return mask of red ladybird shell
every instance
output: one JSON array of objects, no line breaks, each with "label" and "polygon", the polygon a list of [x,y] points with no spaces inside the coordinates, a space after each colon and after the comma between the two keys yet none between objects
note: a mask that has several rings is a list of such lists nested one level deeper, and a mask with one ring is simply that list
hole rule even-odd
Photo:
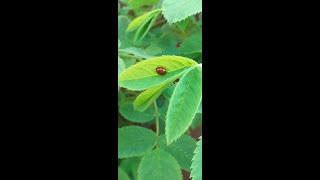
[{"label": "red ladybird shell", "polygon": [[166,69],[163,67],[158,67],[157,66],[156,71],[159,75],[163,75],[166,74]]}]

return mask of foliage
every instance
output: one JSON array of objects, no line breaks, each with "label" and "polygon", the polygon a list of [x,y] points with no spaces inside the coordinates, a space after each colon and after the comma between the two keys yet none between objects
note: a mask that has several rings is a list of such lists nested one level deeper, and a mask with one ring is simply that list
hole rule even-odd
[{"label": "foliage", "polygon": [[118,157],[119,161],[118,178],[122,180],[132,179],[137,180],[153,179],[158,180],[182,180],[182,171],[191,172],[191,177],[196,180],[201,179],[202,169],[201,161],[202,157],[201,149],[202,139],[197,143],[195,137],[191,135],[190,131],[201,127],[202,121],[202,33],[202,19],[201,15],[202,5],[202,0],[119,0],[118,17],[118,79],[119,89],[118,104],[119,108],[118,125]]},{"label": "foliage", "polygon": [[193,180],[201,180],[202,178],[202,140],[200,136],[200,140],[197,142],[197,146],[194,152],[195,155],[194,156],[192,160],[191,170],[192,169],[191,175]]}]

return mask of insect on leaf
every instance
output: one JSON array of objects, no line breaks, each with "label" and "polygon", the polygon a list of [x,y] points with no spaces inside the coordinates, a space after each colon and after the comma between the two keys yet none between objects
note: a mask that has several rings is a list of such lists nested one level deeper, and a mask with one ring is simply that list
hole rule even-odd
[{"label": "insect on leaf", "polygon": [[[194,60],[178,56],[159,56],[161,57],[156,57],[148,59],[131,66],[123,71],[119,76],[119,85],[130,90],[141,91],[161,84],[166,81],[170,81],[180,75],[186,70],[192,66],[198,64]],[[163,67],[167,70],[165,75],[160,75],[155,71],[159,67]]]}]

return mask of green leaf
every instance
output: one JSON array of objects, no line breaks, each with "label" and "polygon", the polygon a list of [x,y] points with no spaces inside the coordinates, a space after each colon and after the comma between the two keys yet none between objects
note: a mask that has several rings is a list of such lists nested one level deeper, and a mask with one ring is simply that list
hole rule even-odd
[{"label": "green leaf", "polygon": [[161,50],[160,54],[163,55],[179,55],[180,51],[180,48],[177,48],[177,44],[181,41],[180,40],[176,35],[171,33],[167,33],[160,37],[159,38],[155,43]]},{"label": "green leaf", "polygon": [[160,96],[157,100],[158,109],[160,114],[160,120],[164,122],[165,122],[166,114],[168,109],[169,101],[165,96]]},{"label": "green leaf", "polygon": [[[124,58],[122,58],[125,64],[126,68],[128,68],[136,63],[136,59],[134,58],[122,57]],[[121,54],[119,54],[120,56],[121,58]]]},{"label": "green leaf", "polygon": [[202,137],[199,138],[201,139],[197,142],[197,146],[194,152],[194,156],[192,160],[192,161],[191,170],[192,168],[191,174],[192,180],[202,180]]},{"label": "green leaf", "polygon": [[146,110],[161,94],[162,92],[171,82],[167,83],[164,83],[157,86],[151,88],[141,93],[135,100],[133,104],[134,104],[135,111],[136,110],[141,112]]},{"label": "green leaf", "polygon": [[163,5],[162,3],[163,14],[164,16],[170,25],[171,24],[183,20],[202,11],[202,0],[164,0]]},{"label": "green leaf", "polygon": [[168,153],[163,150],[159,149],[157,149],[152,152],[145,155],[142,159],[138,169],[138,176],[139,180],[182,180],[182,175],[178,162]]},{"label": "green leaf", "polygon": [[162,49],[157,45],[153,42],[151,42],[150,47],[149,45],[147,49],[146,47],[146,52],[149,54],[153,55],[157,55],[162,52]]},{"label": "green leaf", "polygon": [[186,31],[189,26],[190,28],[190,25],[192,21],[190,17],[188,18],[187,18],[183,20],[176,23],[174,24],[183,32],[185,32]]},{"label": "green leaf", "polygon": [[201,113],[197,113],[194,118],[192,122],[191,127],[193,129],[198,128],[202,123],[202,114]]},{"label": "green leaf", "polygon": [[156,143],[156,134],[152,131],[148,129],[137,126],[127,126],[118,129],[118,157],[119,159],[144,155],[152,150]]},{"label": "green leaf", "polygon": [[200,32],[197,33],[192,35],[186,38],[182,43],[180,49],[180,53],[183,54],[187,54],[202,53],[202,33]]},{"label": "green leaf", "polygon": [[120,164],[120,166],[123,170],[127,172],[128,176],[132,178],[132,180],[137,180],[138,178],[137,179],[137,174],[138,166],[141,160],[141,157],[135,157],[131,158],[123,159]]},{"label": "green leaf", "polygon": [[197,113],[202,113],[202,100],[200,104],[201,105],[199,105]]},{"label": "green leaf", "polygon": [[133,47],[129,47],[124,49],[119,49],[120,54],[121,53],[124,53],[131,54],[138,57],[146,59],[151,58],[154,56],[148,55],[145,51],[145,50],[139,48]]},{"label": "green leaf", "polygon": [[187,73],[183,75],[176,87],[171,98],[167,114],[166,123],[166,133],[167,143],[169,144],[180,137],[190,126],[200,104],[202,95],[202,76],[201,69],[197,66]]},{"label": "green leaf", "polygon": [[150,20],[150,19],[154,17],[154,15],[160,12],[161,10],[162,9],[157,9],[152,11],[151,11],[144,14],[136,18],[129,24],[127,28],[127,32],[133,31],[136,30],[146,22]]},{"label": "green leaf", "polygon": [[120,106],[124,103],[126,99],[125,94],[121,91],[119,91],[118,94],[118,106]]},{"label": "green leaf", "polygon": [[131,122],[144,123],[152,121],[154,118],[154,114],[155,112],[153,107],[151,107],[147,109],[143,112],[136,111],[134,108],[133,102],[132,101],[128,101],[126,102],[121,104],[120,107],[119,111],[121,115]]},{"label": "green leaf", "polygon": [[119,47],[125,47],[129,46],[130,43],[129,42],[127,38],[126,31],[128,25],[130,21],[130,19],[128,17],[121,15],[119,16],[118,17],[118,40],[119,38],[121,42],[121,46]]},{"label": "green leaf", "polygon": [[150,30],[152,26],[156,20],[158,16],[160,13],[160,11],[157,11],[157,12],[153,14],[144,22],[143,23],[138,29],[134,36],[133,40],[134,42],[139,41],[141,41],[147,34]]},{"label": "green leaf", "polygon": [[125,68],[125,64],[123,60],[124,59],[121,59],[118,55],[118,76]]},{"label": "green leaf", "polygon": [[[128,68],[122,72],[119,76],[119,86],[132,90],[137,90],[135,91],[144,90],[156,86],[167,81],[171,81],[181,76],[184,71],[197,63],[191,59],[186,58],[178,56],[162,56],[158,57],[155,57],[138,63]],[[162,67],[166,69],[166,75],[161,75],[157,74],[156,69],[158,67]]]},{"label": "green leaf", "polygon": [[119,167],[118,170],[118,180],[130,180],[130,179],[126,172],[124,171]]},{"label": "green leaf", "polygon": [[157,18],[161,11],[161,9],[155,9],[155,10],[148,12],[136,18],[128,25],[127,32],[131,32],[136,30],[136,32],[134,35],[133,40],[134,42],[142,40],[150,30],[153,24]]},{"label": "green leaf", "polygon": [[167,145],[166,141],[165,136],[161,136],[158,143],[159,144],[159,148],[165,150],[165,151],[170,153],[178,162],[181,168],[187,171],[190,171],[191,163],[193,155],[193,153],[196,147],[196,142],[193,138],[188,135],[184,134],[176,141],[169,145]]},{"label": "green leaf", "polygon": [[176,86],[175,85],[171,85],[163,91],[163,95],[168,99],[170,99],[171,98]]},{"label": "green leaf", "polygon": [[135,9],[145,5],[151,5],[155,4],[160,0],[129,0],[129,5],[133,8]]}]

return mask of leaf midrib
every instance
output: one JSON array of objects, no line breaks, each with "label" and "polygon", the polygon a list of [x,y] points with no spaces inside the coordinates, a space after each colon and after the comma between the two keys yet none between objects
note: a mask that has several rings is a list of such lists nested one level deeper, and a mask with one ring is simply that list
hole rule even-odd
[{"label": "leaf midrib", "polygon": [[[144,80],[149,78],[153,78],[159,76],[158,74],[153,74],[155,75],[144,76],[140,76],[142,77],[128,79],[124,80],[119,80],[123,82],[124,82],[136,80]],[[171,74],[169,75],[173,74],[170,78],[169,76],[168,79],[172,78],[172,77],[176,75],[174,74],[172,73],[174,73],[181,70],[186,69],[190,68],[189,67],[186,67],[177,69],[174,70],[166,72]]]}]

